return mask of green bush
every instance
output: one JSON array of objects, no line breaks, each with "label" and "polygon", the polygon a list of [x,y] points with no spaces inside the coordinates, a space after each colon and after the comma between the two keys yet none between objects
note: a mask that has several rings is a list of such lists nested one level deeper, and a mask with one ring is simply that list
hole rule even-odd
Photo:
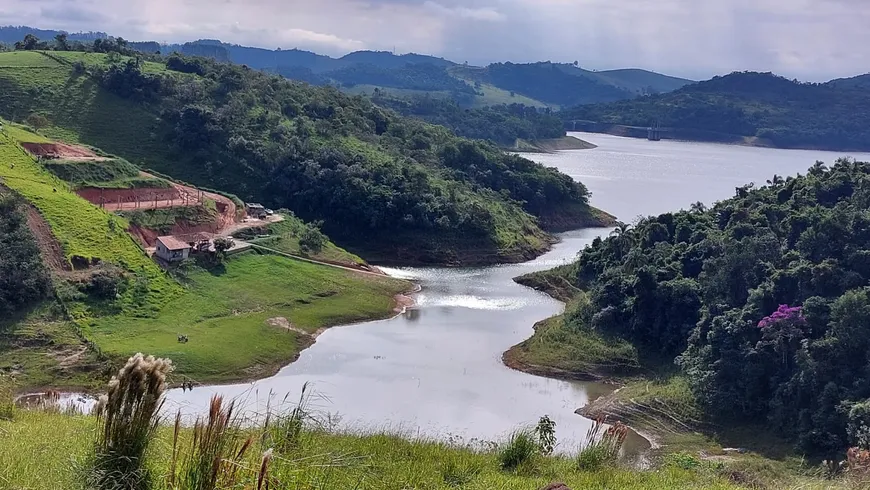
[{"label": "green bush", "polygon": [[526,429],[521,429],[512,433],[506,444],[499,450],[498,459],[502,468],[506,470],[514,470],[522,465],[531,461],[539,452],[539,444],[533,432]]}]

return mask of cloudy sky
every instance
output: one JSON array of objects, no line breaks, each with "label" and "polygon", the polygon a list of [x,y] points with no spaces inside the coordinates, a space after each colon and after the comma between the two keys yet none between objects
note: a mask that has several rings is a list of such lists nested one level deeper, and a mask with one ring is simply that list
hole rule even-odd
[{"label": "cloudy sky", "polygon": [[174,42],[208,38],[248,45],[287,49],[297,47],[335,56],[362,49],[427,53],[476,64],[507,60],[517,62],[546,60],[574,62],[591,69],[638,67],[698,79],[736,70],[770,71],[801,80],[815,81],[870,72],[870,0],[1,0],[0,23],[71,31],[100,30],[129,39]]}]

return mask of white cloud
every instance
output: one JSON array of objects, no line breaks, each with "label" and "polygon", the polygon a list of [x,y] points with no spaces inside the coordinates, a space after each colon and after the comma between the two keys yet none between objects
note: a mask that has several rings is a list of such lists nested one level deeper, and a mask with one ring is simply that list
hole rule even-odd
[{"label": "white cloud", "polygon": [[100,0],[1,0],[0,23],[70,30],[101,30],[135,40],[184,41],[205,37],[258,46],[308,49],[335,56],[357,49],[390,49],[428,53],[478,64],[507,60],[522,62],[541,60],[579,61],[582,66],[601,69],[631,66],[698,78],[745,69],[771,71],[799,79],[816,80],[857,74],[870,67],[870,0],[397,0]]}]

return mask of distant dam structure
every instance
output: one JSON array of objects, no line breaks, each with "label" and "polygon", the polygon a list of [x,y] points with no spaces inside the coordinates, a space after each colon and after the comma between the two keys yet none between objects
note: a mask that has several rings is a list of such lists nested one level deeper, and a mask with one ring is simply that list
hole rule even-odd
[{"label": "distant dam structure", "polygon": [[650,141],[661,141],[661,129],[657,120],[651,126],[647,128],[647,139]]}]

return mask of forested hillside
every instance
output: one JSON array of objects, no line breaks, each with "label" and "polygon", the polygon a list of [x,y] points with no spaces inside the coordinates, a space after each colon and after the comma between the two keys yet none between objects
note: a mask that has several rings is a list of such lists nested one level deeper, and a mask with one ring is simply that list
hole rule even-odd
[{"label": "forested hillside", "polygon": [[564,110],[561,117],[566,120],[582,120],[632,126],[647,126],[657,121],[661,126],[679,129],[697,130],[759,138],[764,142],[780,147],[813,148],[837,150],[870,150],[870,95],[860,77],[834,81],[824,84],[802,83],[766,73],[743,72],[727,75],[684,87],[674,92],[605,104],[581,106]]},{"label": "forested hillside", "polygon": [[324,220],[324,230],[343,244],[372,253],[368,256],[434,262],[485,262],[528,258],[547,248],[549,238],[537,225],[579,226],[596,223],[587,205],[587,189],[565,175],[516,156],[506,154],[490,144],[459,139],[448,130],[396,115],[360,97],[349,97],[332,88],[313,87],[240,66],[204,59],[173,56],[157,64],[106,54],[17,52],[0,55],[0,115],[41,127],[48,133],[101,147],[138,164],[200,185],[230,191],[247,200],[263,201],[268,207],[288,207],[307,220]]},{"label": "forested hillside", "polygon": [[640,359],[663,359],[675,362],[710,421],[731,424],[761,424],[792,441],[806,454],[832,456],[853,445],[867,449],[870,442],[870,219],[870,164],[843,160],[828,168],[819,162],[804,176],[784,179],[776,175],[763,187],[737,187],[735,196],[708,209],[699,204],[691,209],[643,219],[634,226],[621,226],[607,240],[596,239],[573,265],[550,272],[546,280],[556,285],[562,279],[584,290],[582,300],[569,310],[561,340],[548,339],[553,349],[576,338],[603,337],[613,346],[628,340],[640,354]]},{"label": "forested hillside", "polygon": [[449,99],[420,96],[405,98],[399,98],[388,95],[375,94],[372,101],[381,106],[389,108],[401,114],[419,118],[431,123],[447,127],[462,137],[488,140],[503,146],[513,146],[518,139],[535,141],[540,139],[557,138],[564,136],[565,132],[562,121],[551,111],[542,111],[536,108],[517,104],[485,107],[476,109],[464,109],[455,102]]}]

